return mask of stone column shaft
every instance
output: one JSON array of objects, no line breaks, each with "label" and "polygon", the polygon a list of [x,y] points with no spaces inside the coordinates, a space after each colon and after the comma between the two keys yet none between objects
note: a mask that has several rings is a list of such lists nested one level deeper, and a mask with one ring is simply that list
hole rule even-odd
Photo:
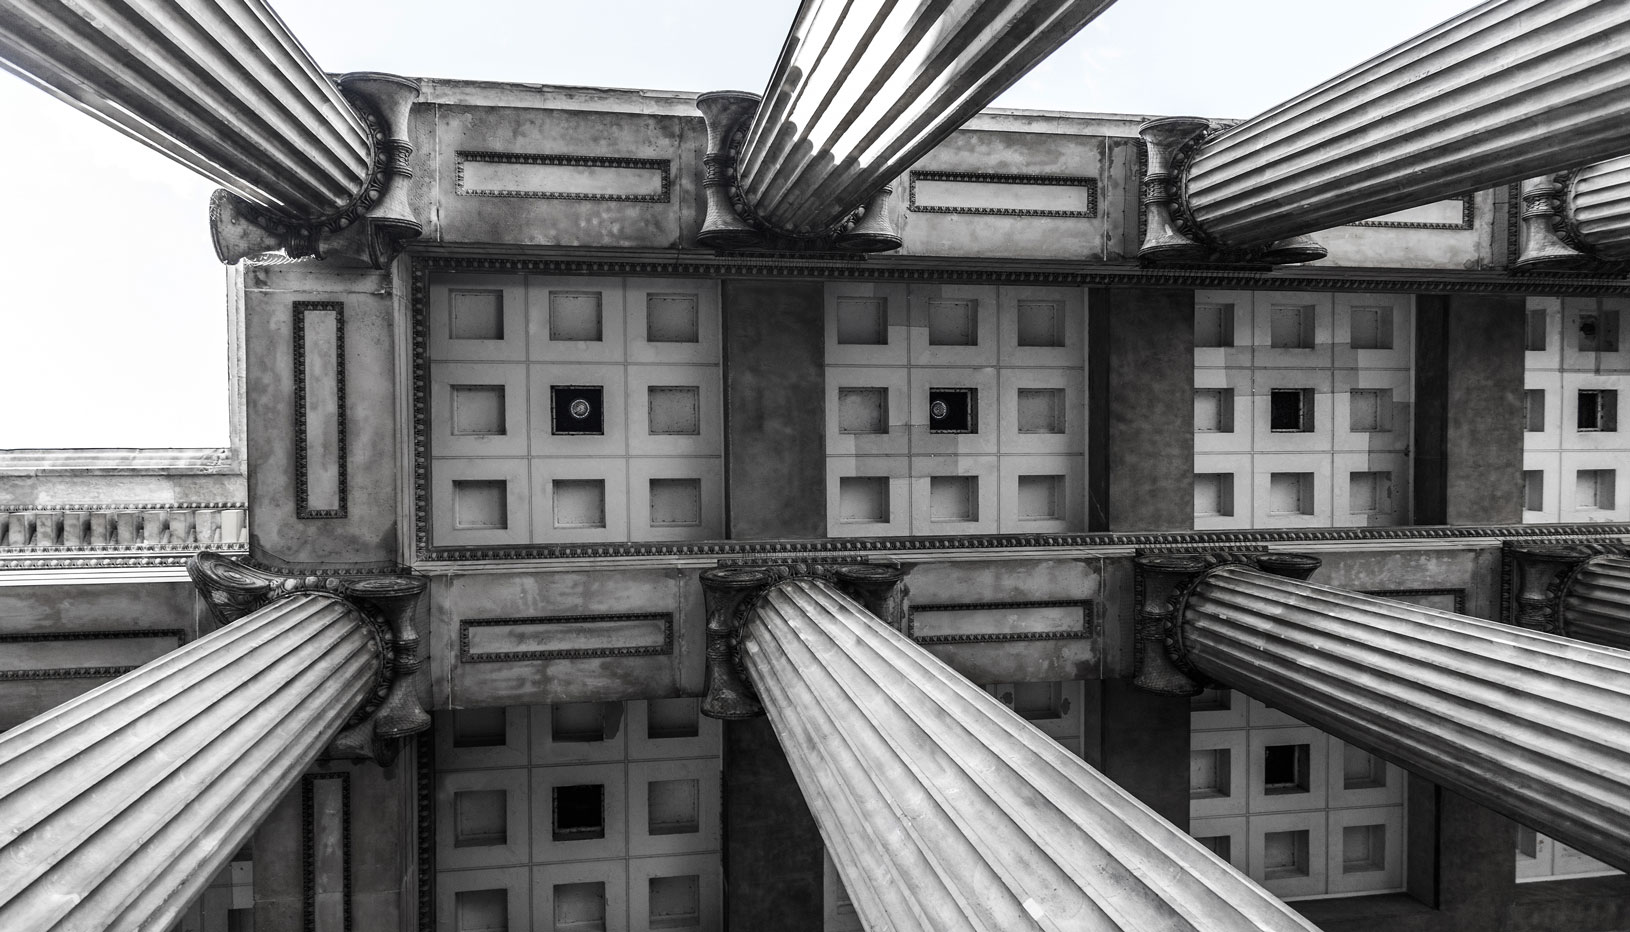
[{"label": "stone column shaft", "polygon": [[1565,204],[1565,228],[1598,257],[1618,261],[1630,259],[1630,156],[1622,156],[1586,166],[1575,173],[1569,181]]},{"label": "stone column shaft", "polygon": [[1208,574],[1188,594],[1181,614],[1180,655],[1200,673],[1241,691],[1610,863],[1630,869],[1630,653],[1467,617],[1284,578],[1245,567],[1226,566]]},{"label": "stone column shaft", "polygon": [[222,0],[216,3],[187,3],[180,0],[80,0],[72,4],[35,0],[12,0],[0,5],[0,58],[28,81],[253,202],[300,218],[333,214],[358,197],[370,175],[372,145],[367,128],[344,97],[262,0]]},{"label": "stone column shaft", "polygon": [[1111,0],[918,0],[887,4],[852,0],[804,0],[740,154],[740,186],[750,208],[769,225],[796,234],[811,234],[832,227],[979,111],[1110,4]]},{"label": "stone column shaft", "polygon": [[1187,166],[1185,197],[1187,209],[1207,236],[1239,245],[1271,242],[1630,152],[1630,123],[1623,120],[1623,102],[1630,89],[1630,6],[1616,0],[1490,0],[1321,85],[1207,140]]},{"label": "stone column shaft", "polygon": [[1571,577],[1563,597],[1561,627],[1565,636],[1630,651],[1630,559],[1623,556],[1596,556],[1585,563]]},{"label": "stone column shaft", "polygon": [[871,930],[965,930],[1310,930],[1314,927],[1020,717],[821,579],[792,578],[764,592],[751,611],[740,645],[743,667],[761,699],[862,922]]},{"label": "stone column shaft", "polygon": [[383,661],[380,639],[358,610],[335,596],[301,592],[284,598],[0,736],[0,928],[23,930],[141,930],[169,928],[375,690]]}]

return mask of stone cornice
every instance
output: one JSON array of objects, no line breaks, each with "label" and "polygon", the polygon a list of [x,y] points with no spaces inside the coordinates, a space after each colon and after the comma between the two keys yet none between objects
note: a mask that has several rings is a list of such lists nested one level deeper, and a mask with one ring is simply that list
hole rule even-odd
[{"label": "stone cornice", "polygon": [[650,250],[538,247],[494,253],[491,246],[418,243],[412,247],[414,272],[458,272],[746,278],[795,278],[1123,287],[1180,287],[1251,290],[1562,295],[1630,294],[1630,279],[1559,273],[1513,273],[1498,269],[1470,270],[1323,267],[1266,269],[1200,265],[1145,267],[1130,262],[1123,264],[953,256],[872,256],[804,258],[798,255],[723,253],[694,249]]}]

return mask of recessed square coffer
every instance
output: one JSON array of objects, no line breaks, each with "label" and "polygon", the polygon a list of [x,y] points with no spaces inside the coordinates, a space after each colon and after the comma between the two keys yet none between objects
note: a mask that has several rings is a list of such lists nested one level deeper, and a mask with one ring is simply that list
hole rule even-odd
[{"label": "recessed square coffer", "polygon": [[929,428],[931,433],[953,433],[970,434],[978,432],[977,417],[977,388],[931,388],[929,392]]},{"label": "recessed square coffer", "polygon": [[552,419],[552,434],[562,436],[603,435],[605,425],[604,390],[602,386],[566,385],[552,385],[551,389]]}]

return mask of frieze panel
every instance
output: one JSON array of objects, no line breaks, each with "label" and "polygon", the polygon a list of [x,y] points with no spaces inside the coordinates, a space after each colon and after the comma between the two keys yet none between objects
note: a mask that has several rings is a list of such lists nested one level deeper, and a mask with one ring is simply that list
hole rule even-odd
[{"label": "frieze panel", "polygon": [[300,519],[343,518],[347,513],[346,375],[345,371],[344,304],[339,302],[296,301],[293,305],[293,347],[294,383],[296,514]]},{"label": "frieze panel", "polygon": [[[1414,207],[1388,214],[1377,218],[1345,224],[1349,227],[1357,227],[1426,230],[1470,230],[1474,228],[1475,218],[1475,194],[1468,194]],[[1449,215],[1458,210],[1459,216],[1452,219]]]},{"label": "frieze panel", "polygon": [[907,620],[906,635],[923,645],[985,643],[1070,639],[1089,639],[1094,635],[1093,605],[1087,600],[1037,601],[973,603],[956,603],[911,606]]},{"label": "frieze panel", "polygon": [[912,170],[908,191],[908,210],[918,212],[992,215],[1045,218],[1095,218],[1098,214],[1098,181],[1094,178],[1081,176],[923,170]]},{"label": "frieze panel", "polygon": [[626,157],[460,150],[456,152],[455,191],[460,196],[506,197],[659,203],[671,201],[671,160]]},{"label": "frieze panel", "polygon": [[672,613],[643,613],[468,619],[459,621],[459,659],[465,663],[488,663],[548,660],[670,655],[673,651],[674,621]]}]

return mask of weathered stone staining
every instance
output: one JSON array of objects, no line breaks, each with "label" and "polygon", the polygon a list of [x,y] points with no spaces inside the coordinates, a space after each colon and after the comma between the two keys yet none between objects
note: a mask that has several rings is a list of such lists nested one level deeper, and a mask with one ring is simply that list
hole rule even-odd
[{"label": "weathered stone staining", "polygon": [[[921,1],[884,5],[838,0],[803,4],[737,157],[741,205],[766,228],[797,239],[838,234],[838,246],[869,252],[899,247],[898,235],[886,225],[887,195],[880,190],[1108,6],[1109,0],[963,0],[950,4]],[[840,228],[856,209],[865,206],[865,217],[854,231]]]},{"label": "weathered stone staining", "polygon": [[405,118],[418,84],[405,79],[375,75],[348,76],[351,86],[378,114],[365,114],[320,70],[267,6],[257,0],[238,1],[202,6],[174,3],[7,4],[0,12],[0,58],[14,71],[68,103],[224,186],[229,193],[217,197],[211,208],[217,253],[224,262],[283,248],[293,257],[322,254],[322,237],[354,225],[383,196],[390,198],[363,233],[381,242],[337,250],[369,262],[369,251],[419,234],[402,194],[389,195],[390,182],[406,169]]},{"label": "weathered stone staining", "polygon": [[0,736],[0,927],[19,930],[55,928],[125,930],[169,928],[375,690],[382,664],[378,640],[357,609],[331,595],[306,592],[286,596],[199,640]]},{"label": "weathered stone staining", "polygon": [[741,639],[741,661],[766,710],[856,910],[867,928],[907,930],[1050,930],[1055,929],[1308,930],[1314,927],[1023,719],[820,578],[782,580],[757,597]]},{"label": "weathered stone staining", "polygon": [[1183,170],[1183,207],[1207,238],[1239,247],[1272,242],[1620,154],[1630,147],[1630,128],[1622,118],[1622,101],[1630,83],[1630,6],[1606,0],[1505,0],[1485,3],[1316,88],[1204,141]]},{"label": "weathered stone staining", "polygon": [[1616,866],[1630,867],[1630,830],[1622,816],[1630,807],[1630,653],[1287,578],[1247,566],[1225,564],[1206,573],[1185,594],[1178,626],[1171,632],[1174,659],[1182,665],[1384,757]]}]

